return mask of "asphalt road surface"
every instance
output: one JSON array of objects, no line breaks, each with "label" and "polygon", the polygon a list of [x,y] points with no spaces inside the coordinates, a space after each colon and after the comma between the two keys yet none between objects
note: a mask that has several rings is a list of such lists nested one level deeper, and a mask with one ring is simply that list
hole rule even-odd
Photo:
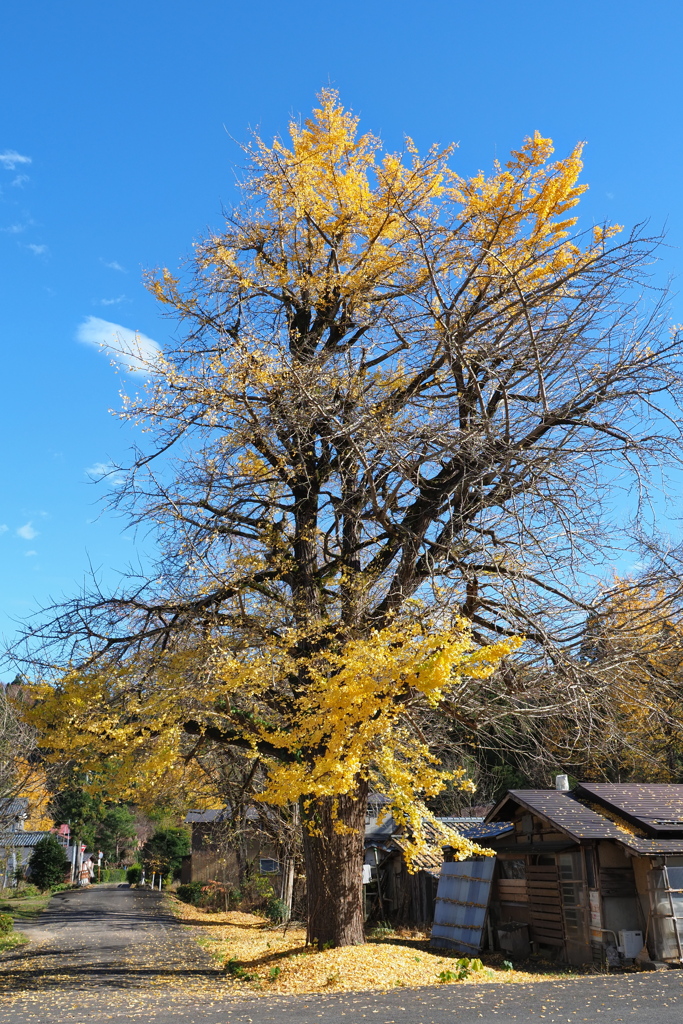
[{"label": "asphalt road surface", "polygon": [[102,1022],[166,1024],[541,1024],[683,1024],[683,971],[599,977],[521,985],[451,985],[368,993],[262,999],[242,992],[217,969],[189,933],[166,910],[161,895],[153,892],[101,886],[57,894],[39,920],[23,927],[32,940],[30,946],[0,956],[0,1024],[98,1024]]}]

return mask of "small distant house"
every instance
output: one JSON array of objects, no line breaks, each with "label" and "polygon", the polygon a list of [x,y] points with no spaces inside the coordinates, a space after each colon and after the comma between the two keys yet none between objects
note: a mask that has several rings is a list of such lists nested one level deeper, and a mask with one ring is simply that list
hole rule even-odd
[{"label": "small distant house", "polygon": [[26,819],[28,818],[28,807],[29,803],[27,798],[4,798],[0,800],[0,831],[3,833],[23,831]]},{"label": "small distant house", "polygon": [[240,856],[254,873],[271,876],[275,892],[279,892],[282,881],[282,859],[276,845],[269,841],[258,829],[259,815],[254,809],[247,809],[245,827],[240,838],[241,850],[239,855],[235,844],[228,841],[227,831],[230,820],[230,809],[223,808],[203,811],[193,809],[187,813],[185,820],[191,831],[191,854],[183,859],[181,879],[184,883],[196,881],[218,881],[238,886],[240,873]]},{"label": "small distant house", "polygon": [[523,954],[531,950],[570,964],[614,964],[648,960],[683,964],[683,785],[580,783],[571,793],[566,786],[566,776],[559,776],[557,790],[510,790],[487,815],[486,824],[506,827],[485,842],[496,851],[488,903],[488,940],[496,947]]},{"label": "small distant house", "polygon": [[0,880],[3,887],[15,884],[16,871],[26,871],[31,854],[41,839],[51,833],[46,831],[26,831],[24,826],[28,817],[29,803],[27,798],[0,799]]}]

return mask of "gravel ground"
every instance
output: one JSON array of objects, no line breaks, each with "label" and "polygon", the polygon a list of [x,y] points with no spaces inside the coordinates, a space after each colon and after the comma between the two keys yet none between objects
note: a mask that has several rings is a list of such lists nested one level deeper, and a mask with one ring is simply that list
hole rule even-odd
[{"label": "gravel ground", "polygon": [[102,1021],[161,1024],[371,1024],[568,1024],[683,1024],[683,971],[535,983],[531,985],[439,986],[412,990],[268,999],[244,994],[224,977],[165,907],[161,894],[108,886],[56,894],[41,918],[22,928],[31,937],[31,945],[0,957],[0,1024],[98,1024]]}]

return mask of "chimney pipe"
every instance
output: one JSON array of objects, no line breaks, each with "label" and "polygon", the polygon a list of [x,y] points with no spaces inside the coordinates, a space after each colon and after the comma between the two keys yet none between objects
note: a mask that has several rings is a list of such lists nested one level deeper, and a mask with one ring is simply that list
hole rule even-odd
[{"label": "chimney pipe", "polygon": [[570,787],[569,786],[569,779],[567,774],[560,774],[555,777],[555,787],[557,791],[562,792],[568,792]]}]

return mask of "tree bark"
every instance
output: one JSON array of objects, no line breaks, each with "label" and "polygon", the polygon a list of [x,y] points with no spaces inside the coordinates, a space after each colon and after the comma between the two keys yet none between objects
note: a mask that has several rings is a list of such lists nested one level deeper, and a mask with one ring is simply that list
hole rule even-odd
[{"label": "tree bark", "polygon": [[[367,785],[363,782],[351,795],[338,797],[335,820],[333,798],[323,798],[312,801],[308,810],[304,812],[303,846],[305,859],[308,914],[307,941],[320,947],[356,945],[364,943],[362,888],[362,868],[364,853],[364,832],[367,801]],[[335,825],[344,827],[343,833],[335,832]]]}]

